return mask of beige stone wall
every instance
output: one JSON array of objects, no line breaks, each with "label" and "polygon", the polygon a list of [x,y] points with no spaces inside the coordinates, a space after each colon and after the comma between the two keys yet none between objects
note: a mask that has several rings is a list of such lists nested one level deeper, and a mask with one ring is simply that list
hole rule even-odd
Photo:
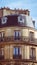
[{"label": "beige stone wall", "polygon": [[10,45],[10,59],[13,59],[13,47],[14,46]]},{"label": "beige stone wall", "polygon": [[12,59],[13,57],[13,46],[11,45],[5,45],[4,50],[4,55],[5,59]]},{"label": "beige stone wall", "polygon": [[29,46],[25,46],[25,59],[29,59]]},{"label": "beige stone wall", "polygon": [[28,37],[29,36],[29,32],[28,29],[22,29],[22,36],[27,36]]},{"label": "beige stone wall", "polygon": [[10,29],[6,29],[5,34],[5,36],[13,36],[13,31],[10,27]]},{"label": "beige stone wall", "polygon": [[29,29],[29,32],[33,32],[34,34],[34,38],[37,39],[37,30],[31,29]]},{"label": "beige stone wall", "polygon": [[22,46],[22,59],[29,59],[29,46],[23,45]]},{"label": "beige stone wall", "polygon": [[30,27],[29,32],[34,32],[34,31],[33,27],[32,30]]},{"label": "beige stone wall", "polygon": [[21,34],[21,36],[24,36],[22,38],[26,37],[27,39],[29,36],[30,31],[31,32],[35,32],[34,33],[34,38],[37,39],[37,31],[36,30],[34,31],[34,29],[25,28],[19,27],[7,27],[0,29],[0,32],[3,32],[1,31],[5,32],[5,36],[14,36],[14,30],[20,30]]},{"label": "beige stone wall", "polygon": [[3,16],[10,15],[10,12],[8,10],[4,9],[3,12]]},{"label": "beige stone wall", "polygon": [[23,44],[21,48],[22,59],[26,58],[25,57],[25,46]]},{"label": "beige stone wall", "polygon": [[34,32],[34,36],[37,40],[37,31]]},{"label": "beige stone wall", "polygon": [[37,65],[37,63],[33,63],[36,65]]},{"label": "beige stone wall", "polygon": [[15,11],[14,10],[10,10],[4,9],[3,12],[3,16],[15,14]]},{"label": "beige stone wall", "polygon": [[36,61],[37,59],[37,47],[33,46],[30,46],[26,45],[28,46],[24,45],[5,45],[4,48],[4,58],[7,59],[13,59],[13,54],[14,50],[13,52],[14,46],[18,46],[16,47],[20,46],[20,54],[22,55],[22,59],[30,59],[30,48],[32,47],[36,49],[36,54],[35,52],[36,56]]},{"label": "beige stone wall", "polygon": [[6,27],[8,28],[4,28],[0,29],[0,32],[4,32],[5,34],[5,36],[14,36],[14,31],[16,30],[20,30],[21,33],[21,28],[17,27]]},{"label": "beige stone wall", "polygon": [[37,46],[36,48],[36,61],[37,59]]},{"label": "beige stone wall", "polygon": [[4,53],[5,59],[9,59],[10,55],[9,54],[9,50],[10,50],[8,45],[7,44],[4,48]]},{"label": "beige stone wall", "polygon": [[[5,59],[13,59],[13,46],[12,45],[8,46],[10,45],[5,45],[4,50],[4,55]],[[29,59],[29,46],[27,46],[21,45],[20,50],[20,54],[22,55],[22,59]]]},{"label": "beige stone wall", "polygon": [[[30,59],[30,48],[33,46],[30,46],[22,45],[22,59]],[[36,54],[35,52],[36,56],[36,61],[37,59],[37,47],[34,46],[32,47],[36,49]]]}]

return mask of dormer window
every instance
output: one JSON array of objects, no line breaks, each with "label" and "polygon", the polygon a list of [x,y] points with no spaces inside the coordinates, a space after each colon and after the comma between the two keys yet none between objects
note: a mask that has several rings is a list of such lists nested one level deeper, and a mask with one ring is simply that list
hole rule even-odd
[{"label": "dormer window", "polygon": [[20,18],[20,21],[22,21],[22,15]]},{"label": "dormer window", "polygon": [[24,23],[24,16],[20,15],[19,17],[18,15],[18,22],[20,23]]},{"label": "dormer window", "polygon": [[7,22],[7,17],[4,17],[0,20],[2,20],[1,23],[2,24],[6,24]]}]

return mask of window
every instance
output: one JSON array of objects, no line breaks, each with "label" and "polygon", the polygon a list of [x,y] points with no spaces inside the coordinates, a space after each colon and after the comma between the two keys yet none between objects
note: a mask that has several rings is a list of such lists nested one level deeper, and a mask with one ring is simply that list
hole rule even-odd
[{"label": "window", "polygon": [[22,21],[22,15],[20,18],[20,21]]},{"label": "window", "polygon": [[23,24],[24,22],[24,15],[20,15],[19,17],[18,15],[18,22]]},{"label": "window", "polygon": [[0,37],[4,37],[4,32],[0,32]]},{"label": "window", "polygon": [[15,30],[14,33],[14,39],[16,40],[20,40],[21,32],[17,30]]},{"label": "window", "polygon": [[30,59],[36,59],[36,49],[32,47],[31,49],[30,47]]},{"label": "window", "polygon": [[14,55],[20,55],[20,48],[18,47],[14,47]]},{"label": "window", "polygon": [[16,59],[21,59],[21,55],[20,50],[21,52],[20,47],[14,47],[13,54],[13,58]]},{"label": "window", "polygon": [[0,41],[4,40],[4,36],[5,36],[4,32],[0,32]]},{"label": "window", "polygon": [[2,20],[1,23],[2,24],[6,24],[7,22],[7,17],[4,17],[0,20]]},{"label": "window", "polygon": [[4,48],[0,48],[0,60],[3,59],[4,59]]},{"label": "window", "polygon": [[29,34],[30,38],[30,41],[34,41],[34,32],[30,32],[30,36]]}]

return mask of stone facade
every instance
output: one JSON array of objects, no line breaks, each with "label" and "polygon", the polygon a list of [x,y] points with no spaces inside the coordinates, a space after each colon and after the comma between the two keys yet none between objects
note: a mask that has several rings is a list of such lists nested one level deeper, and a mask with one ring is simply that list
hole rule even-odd
[{"label": "stone facade", "polygon": [[0,17],[9,15],[16,14],[21,14],[30,15],[30,11],[27,9],[28,10],[17,9],[13,9],[15,10],[8,8],[4,8],[6,7],[0,9]]},{"label": "stone facade", "polygon": [[[0,24],[1,24],[0,27],[0,65],[37,65],[37,30],[33,27],[27,26],[23,26],[19,25],[21,26],[17,25],[16,24],[17,23],[18,25],[17,20],[15,19],[14,18],[15,22],[16,22],[15,24],[14,22],[12,19],[11,19],[9,20],[6,21],[10,21],[9,22],[10,26],[9,24],[9,27],[7,23],[6,26],[4,24],[5,24],[6,20],[5,22],[4,21],[3,19],[3,25],[2,23],[1,25],[2,19],[1,21],[2,17],[0,20]],[[11,21],[12,20],[12,26],[11,23],[10,25]],[[16,25],[13,26],[13,23],[14,24]],[[6,13],[5,11],[5,13],[4,16]],[[30,22],[32,22],[31,20]],[[8,11],[8,13],[9,13],[9,12]],[[13,18],[13,17],[12,16],[12,18]]]}]

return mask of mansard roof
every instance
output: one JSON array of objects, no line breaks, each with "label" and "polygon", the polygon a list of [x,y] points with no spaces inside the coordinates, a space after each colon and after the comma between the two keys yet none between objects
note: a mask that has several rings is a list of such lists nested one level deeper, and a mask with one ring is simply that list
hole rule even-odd
[{"label": "mansard roof", "polygon": [[30,17],[30,16],[25,15],[21,14],[22,15],[18,14],[14,14],[12,15],[5,16],[1,18],[0,19],[0,28],[4,27],[8,27],[17,26],[24,26],[33,27],[34,28],[32,21]]}]

